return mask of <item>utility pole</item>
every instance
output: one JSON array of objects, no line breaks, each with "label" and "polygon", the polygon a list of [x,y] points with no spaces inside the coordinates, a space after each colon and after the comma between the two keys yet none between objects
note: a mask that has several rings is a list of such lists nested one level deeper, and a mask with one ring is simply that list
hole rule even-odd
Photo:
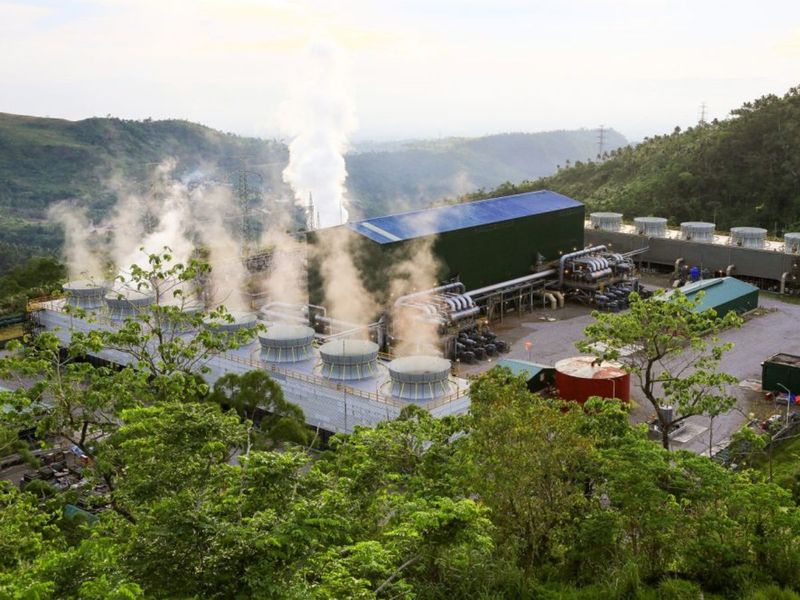
[{"label": "utility pole", "polygon": [[605,134],[607,130],[602,123],[598,129],[598,133],[597,137],[598,143],[598,157],[602,157],[605,141]]}]

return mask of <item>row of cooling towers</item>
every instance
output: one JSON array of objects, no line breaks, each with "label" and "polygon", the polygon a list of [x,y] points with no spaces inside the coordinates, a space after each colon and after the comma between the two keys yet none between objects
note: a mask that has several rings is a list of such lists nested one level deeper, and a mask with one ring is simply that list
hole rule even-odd
[{"label": "row of cooling towers", "polygon": [[[729,244],[746,248],[763,249],[766,245],[767,229],[755,227],[734,227],[730,229]],[[680,223],[680,238],[684,240],[705,243],[710,243],[714,242],[715,223],[692,221]],[[639,235],[662,238],[667,236],[667,219],[659,217],[635,217],[634,222],[634,228]],[[595,212],[590,214],[590,223],[593,228],[605,231],[620,231],[622,227],[622,214],[610,212]],[[791,254],[800,254],[800,232],[784,233],[784,252]]]},{"label": "row of cooling towers", "polygon": [[[362,385],[365,380],[373,379],[379,382],[388,370],[391,385],[388,394],[400,400],[422,402],[435,399],[449,394],[455,390],[449,378],[451,366],[450,360],[434,356],[408,356],[395,359],[385,366],[378,360],[379,346],[374,342],[355,339],[338,339],[326,342],[318,348],[314,348],[315,332],[310,326],[277,323],[268,327],[266,331],[259,332],[260,358],[263,362],[303,372],[317,372],[326,379],[337,382]],[[156,301],[151,291],[127,288],[111,289],[108,284],[85,280],[68,282],[63,287],[68,305],[88,311],[105,311],[111,321],[122,321],[135,316]],[[205,321],[218,332],[229,332],[254,327],[259,323],[255,313],[230,311],[230,320]],[[203,307],[199,302],[184,302],[180,308],[187,312],[200,312]]]}]

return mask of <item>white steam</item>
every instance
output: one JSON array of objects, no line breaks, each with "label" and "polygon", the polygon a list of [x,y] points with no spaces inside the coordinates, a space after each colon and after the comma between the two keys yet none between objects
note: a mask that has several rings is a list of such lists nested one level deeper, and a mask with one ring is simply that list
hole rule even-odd
[{"label": "white steam", "polygon": [[307,280],[306,275],[307,265],[305,247],[295,238],[285,232],[282,228],[274,226],[262,236],[261,245],[270,249],[272,253],[271,267],[264,282],[264,286],[270,300],[296,305],[305,304],[307,300]]},{"label": "white steam", "polygon": [[230,226],[226,226],[225,220],[226,216],[235,215],[239,209],[230,189],[218,187],[200,187],[191,193],[194,226],[201,245],[208,253],[207,261],[211,267],[208,302],[213,306],[223,305],[230,310],[247,310],[249,305],[245,294],[248,281],[248,273],[242,260],[241,251],[241,239],[233,234]]},{"label": "white steam", "polygon": [[347,174],[344,156],[349,136],[356,124],[353,102],[346,83],[343,64],[344,57],[340,48],[330,41],[324,40],[312,43],[307,50],[304,65],[298,72],[302,74],[302,81],[298,83],[290,101],[284,104],[282,112],[282,126],[293,139],[289,145],[290,161],[283,173],[284,180],[291,185],[298,206],[308,207],[309,194],[313,194],[314,214],[310,217],[315,227],[327,227],[345,223],[348,217],[344,186]]},{"label": "white steam", "polygon": [[84,208],[73,207],[66,203],[60,202],[50,207],[48,211],[48,218],[62,226],[65,234],[64,255],[70,279],[84,278],[89,279],[102,277],[103,273],[101,258],[91,249],[90,241],[92,228]]}]

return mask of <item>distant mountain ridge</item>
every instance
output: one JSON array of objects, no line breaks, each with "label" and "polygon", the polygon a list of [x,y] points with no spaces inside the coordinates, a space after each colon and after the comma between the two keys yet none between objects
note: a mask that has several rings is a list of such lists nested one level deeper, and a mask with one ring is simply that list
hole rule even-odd
[{"label": "distant mountain ridge", "polygon": [[[347,156],[349,175],[348,183],[356,206],[369,216],[422,206],[432,201],[446,197],[457,197],[476,189],[494,187],[504,182],[515,182],[543,177],[555,173],[559,166],[596,157],[598,149],[597,131],[584,130],[497,134],[473,138],[447,138],[432,140],[411,140],[407,142],[366,144],[356,148],[362,150]],[[613,129],[605,132],[604,150],[614,150],[627,144],[626,139]],[[387,150],[368,150],[383,147]]]},{"label": "distant mountain ridge", "polygon": [[718,229],[725,230],[735,226],[756,226],[766,228],[770,234],[800,230],[800,87],[794,87],[783,96],[766,95],[731,111],[731,118],[699,124],[684,131],[679,128],[670,133],[647,138],[635,146],[627,146],[611,152],[603,161],[582,161],[551,176],[515,184],[504,184],[492,190],[469,194],[461,199],[475,199],[545,188],[552,189],[585,202],[590,210],[607,210],[621,212],[628,218],[652,215],[668,218],[673,225],[686,221],[714,221]]},{"label": "distant mountain ridge", "polygon": [[[120,182],[145,189],[148,175],[158,163],[171,156],[177,159],[177,176],[230,181],[236,169],[244,167],[259,174],[264,183],[262,191],[267,197],[289,199],[293,196],[280,175],[288,162],[288,148],[283,142],[237,136],[184,120],[137,121],[114,118],[93,118],[75,121],[0,113],[0,272],[30,255],[51,253],[61,245],[61,233],[45,221],[48,206],[60,200],[71,199],[88,207],[91,218],[99,218],[116,202]],[[597,150],[596,132],[588,130],[535,133],[511,133],[472,138],[451,138],[383,143],[381,151],[357,151],[346,156],[352,218],[369,217],[424,206],[508,181],[520,181],[554,173],[558,165],[594,156]],[[616,148],[627,143],[619,133],[607,131],[606,148]]]}]

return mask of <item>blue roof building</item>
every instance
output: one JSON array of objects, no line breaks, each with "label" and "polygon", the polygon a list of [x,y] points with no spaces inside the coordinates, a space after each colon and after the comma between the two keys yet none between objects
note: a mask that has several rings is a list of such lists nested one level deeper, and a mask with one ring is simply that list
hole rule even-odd
[{"label": "blue roof building", "polygon": [[[333,228],[312,231],[308,236],[310,243],[318,243],[335,231],[338,236],[343,228],[350,237],[350,249],[368,290],[380,297],[387,289],[387,275],[394,264],[413,258],[423,244],[429,244],[440,265],[438,280],[443,282],[458,277],[469,290],[530,274],[538,265],[557,260],[561,254],[584,247],[584,204],[553,191],[543,190],[368,219]],[[320,274],[311,261],[309,265],[309,290],[312,303],[324,304]]]}]

